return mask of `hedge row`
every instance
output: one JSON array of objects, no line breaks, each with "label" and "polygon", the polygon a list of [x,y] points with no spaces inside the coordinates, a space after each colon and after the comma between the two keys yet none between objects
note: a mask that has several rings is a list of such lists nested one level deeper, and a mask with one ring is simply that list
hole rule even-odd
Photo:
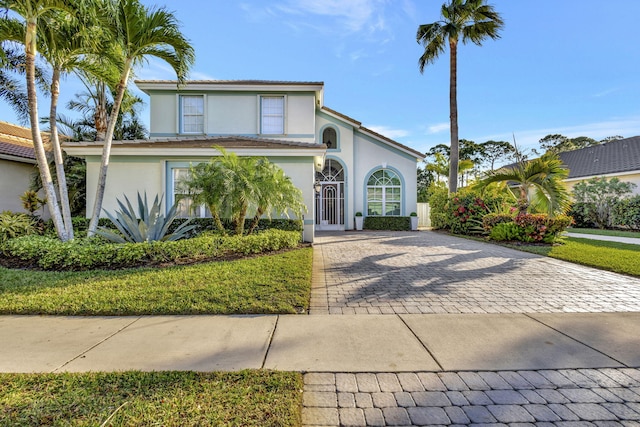
[{"label": "hedge row", "polygon": [[386,216],[368,216],[364,218],[363,228],[369,230],[377,230],[400,231],[411,231],[411,221],[410,217]]},{"label": "hedge row", "polygon": [[99,239],[78,239],[66,242],[50,237],[31,235],[9,240],[0,248],[3,256],[16,258],[26,263],[47,270],[54,270],[58,271],[125,268],[149,264],[157,264],[169,262],[181,263],[221,259],[237,255],[248,255],[296,247],[300,242],[300,233],[296,231],[268,230],[260,233],[247,236],[225,236],[213,234],[207,234],[194,238],[177,241],[117,244],[113,243],[105,243]]},{"label": "hedge row", "polygon": [[[283,219],[271,219],[261,218],[256,231],[263,231],[271,229],[286,231],[295,231],[302,232],[303,225],[301,220]],[[192,218],[190,223],[196,225],[190,236],[196,236],[205,232],[216,232],[218,231],[213,218]],[[88,229],[90,219],[73,217],[72,221],[75,231],[84,232]],[[176,218],[171,225],[168,232],[171,233],[189,219],[185,218]],[[115,228],[109,218],[100,218],[99,222],[99,226],[110,228]],[[234,232],[234,227],[231,220],[223,219],[222,222],[225,228],[229,232]],[[251,224],[253,219],[245,219],[245,231]]]}]

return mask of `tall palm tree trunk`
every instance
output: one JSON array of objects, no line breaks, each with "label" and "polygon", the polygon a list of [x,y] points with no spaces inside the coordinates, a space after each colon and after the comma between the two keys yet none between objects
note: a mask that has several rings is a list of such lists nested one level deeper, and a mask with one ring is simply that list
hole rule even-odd
[{"label": "tall palm tree trunk", "polygon": [[34,149],[43,186],[47,200],[47,205],[58,236],[62,241],[66,241],[68,238],[58,204],[55,189],[50,172],[42,138],[40,133],[37,103],[37,94],[35,80],[35,62],[37,51],[36,36],[37,38],[37,18],[28,18],[25,39],[26,67],[27,91],[29,106],[29,113]]},{"label": "tall palm tree trunk", "polygon": [[132,63],[130,60],[125,63],[123,72],[117,88],[117,93],[113,105],[103,147],[101,166],[100,165],[98,185],[96,192],[96,196],[87,235],[90,237],[95,235],[97,228],[100,215],[106,186],[107,174],[109,163],[111,147],[117,119],[126,88],[131,69]]},{"label": "tall palm tree trunk", "polygon": [[457,189],[459,154],[458,118],[457,103],[457,40],[449,38],[450,50],[450,129],[450,151],[449,174],[449,193],[455,193]]},{"label": "tall palm tree trunk", "polygon": [[96,133],[96,141],[103,141],[106,139],[106,135],[108,127],[107,115],[106,96],[106,84],[103,82],[99,82],[96,87],[96,107],[95,111],[94,118]]},{"label": "tall palm tree trunk", "polygon": [[60,76],[60,69],[54,68],[53,72],[51,90],[50,123],[51,139],[58,183],[58,188],[62,210],[63,221],[68,240],[74,239],[73,230],[66,178],[64,167],[64,161],[60,144],[56,121],[57,113],[57,106],[59,98]]}]

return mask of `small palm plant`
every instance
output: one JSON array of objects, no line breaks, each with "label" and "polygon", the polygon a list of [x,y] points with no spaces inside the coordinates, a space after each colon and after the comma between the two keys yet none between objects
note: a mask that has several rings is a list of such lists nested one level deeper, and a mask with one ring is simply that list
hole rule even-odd
[{"label": "small palm plant", "polygon": [[194,229],[197,225],[190,225],[191,218],[178,227],[173,232],[168,234],[169,228],[177,216],[177,204],[173,205],[166,216],[161,213],[162,197],[156,196],[150,208],[145,191],[144,200],[137,192],[138,204],[137,214],[126,194],[124,197],[126,205],[117,199],[121,211],[116,211],[115,215],[105,212],[121,234],[103,227],[99,228],[95,233],[113,242],[120,243],[132,242],[169,241],[179,240],[187,237],[189,232]]}]

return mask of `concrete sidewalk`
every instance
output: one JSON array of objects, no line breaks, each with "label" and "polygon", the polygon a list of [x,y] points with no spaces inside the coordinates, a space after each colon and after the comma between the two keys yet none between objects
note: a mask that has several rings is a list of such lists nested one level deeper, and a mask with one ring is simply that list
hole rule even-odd
[{"label": "concrete sidewalk", "polygon": [[605,241],[616,242],[630,244],[640,245],[640,238],[634,238],[615,236],[598,235],[578,233],[574,232],[565,232],[564,235],[568,237],[596,240]]},{"label": "concrete sidewalk", "polygon": [[613,368],[640,367],[640,313],[539,313],[535,314],[456,314],[341,316],[320,315],[314,316],[287,315],[273,316],[153,316],[131,317],[74,317],[0,316],[0,372],[60,372],[142,370],[184,370],[207,371],[253,368],[321,372],[399,372],[568,369],[573,368]]}]

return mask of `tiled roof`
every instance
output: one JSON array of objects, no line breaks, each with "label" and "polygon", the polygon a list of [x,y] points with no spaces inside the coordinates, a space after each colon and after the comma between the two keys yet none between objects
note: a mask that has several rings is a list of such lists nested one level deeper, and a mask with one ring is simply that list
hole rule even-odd
[{"label": "tiled roof", "polygon": [[640,172],[640,136],[616,140],[603,144],[572,151],[560,153],[559,155],[564,164],[570,169],[569,178],[596,176],[617,173],[635,171]]},{"label": "tiled roof", "polygon": [[[0,122],[0,155],[22,158],[32,160],[36,158],[33,146],[31,129],[1,121]],[[42,135],[46,150],[50,150],[49,138],[48,134],[44,133]]]},{"label": "tiled roof", "polygon": [[[208,148],[215,146],[220,146],[224,148],[271,148],[276,149],[299,148],[313,148],[311,149],[325,148],[325,144],[317,144],[304,142],[240,136],[206,136],[201,136],[178,137],[166,138],[156,138],[140,140],[112,141],[114,146],[137,148]],[[89,146],[103,146],[99,140],[95,142],[70,142],[65,144],[66,147]]]},{"label": "tiled roof", "polygon": [[28,147],[17,144],[6,142],[0,141],[0,156],[3,155],[17,157],[27,159],[35,160],[35,152],[33,147]]},{"label": "tiled roof", "polygon": [[[188,80],[182,84],[205,84],[228,85],[311,85],[315,86],[320,85],[324,85],[324,82],[293,81],[282,81],[260,80]],[[135,84],[178,84],[177,80],[135,80]]]}]

